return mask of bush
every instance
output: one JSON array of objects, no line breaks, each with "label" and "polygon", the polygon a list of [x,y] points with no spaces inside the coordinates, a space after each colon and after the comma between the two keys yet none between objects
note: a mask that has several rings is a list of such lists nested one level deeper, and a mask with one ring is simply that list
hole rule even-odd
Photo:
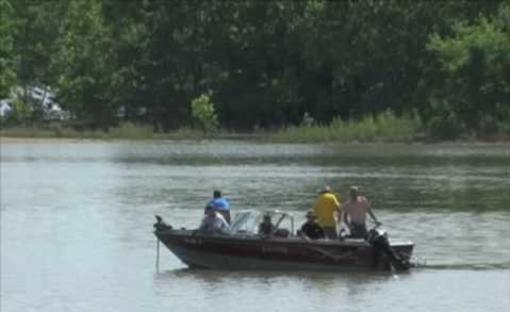
[{"label": "bush", "polygon": [[214,105],[211,101],[210,96],[206,94],[203,94],[197,98],[193,99],[191,103],[191,112],[193,117],[198,123],[200,128],[205,132],[211,132],[217,130],[218,126],[218,121]]}]

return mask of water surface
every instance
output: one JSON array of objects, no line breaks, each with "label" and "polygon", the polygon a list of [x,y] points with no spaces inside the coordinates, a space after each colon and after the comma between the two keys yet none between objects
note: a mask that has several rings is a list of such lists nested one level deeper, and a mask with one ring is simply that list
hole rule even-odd
[{"label": "water surface", "polygon": [[[319,145],[271,144],[225,141],[181,142],[18,141],[1,143],[1,311],[193,311],[217,308],[238,311],[361,311],[508,311],[510,306],[510,147],[506,144]],[[234,211],[278,209],[293,213],[300,223],[313,202],[317,192],[324,184],[329,184],[344,197],[350,185],[357,184],[373,203],[375,211],[394,239],[410,239],[416,243],[416,253],[426,264],[410,273],[397,276],[385,273],[235,272],[189,270],[166,250],[162,250],[159,272],[155,268],[155,239],[151,232],[154,214],[161,214],[171,225],[197,227],[205,204],[214,189],[221,189],[231,201]]]}]

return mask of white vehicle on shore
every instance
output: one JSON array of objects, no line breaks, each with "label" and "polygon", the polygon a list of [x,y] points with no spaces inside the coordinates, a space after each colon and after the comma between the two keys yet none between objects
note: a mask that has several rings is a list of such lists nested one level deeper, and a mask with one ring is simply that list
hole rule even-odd
[{"label": "white vehicle on shore", "polygon": [[1,118],[5,118],[9,116],[12,113],[13,109],[9,101],[10,100],[5,99],[4,100],[0,100],[0,116]]},{"label": "white vehicle on shore", "polygon": [[31,109],[41,111],[44,120],[66,120],[70,119],[71,114],[67,111],[61,108],[61,107],[56,101],[55,92],[49,87],[42,88],[37,86],[18,87],[14,88],[10,98],[1,100],[0,105],[0,116],[4,118],[13,112],[14,108],[12,104],[15,100],[20,100],[31,106]]}]

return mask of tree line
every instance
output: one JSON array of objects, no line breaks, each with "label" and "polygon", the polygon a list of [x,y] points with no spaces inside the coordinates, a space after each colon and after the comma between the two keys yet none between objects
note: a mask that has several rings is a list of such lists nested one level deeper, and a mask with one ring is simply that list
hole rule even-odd
[{"label": "tree line", "polygon": [[510,133],[510,1],[359,1],[283,0],[261,1],[144,0],[136,1],[106,0],[70,0],[64,1],[0,0],[0,98],[6,98],[14,86],[46,86],[55,90],[58,102],[78,120],[88,121],[91,127],[109,128],[119,122],[119,111],[123,112],[122,119],[153,126],[156,131],[167,131],[194,123],[191,103],[206,96],[213,106],[215,122],[222,128],[245,131],[257,128],[277,128],[300,124],[306,112],[319,124],[328,124],[332,119],[356,120],[390,110],[396,114],[417,114],[434,134],[453,137],[465,132],[482,135],[500,132]]}]

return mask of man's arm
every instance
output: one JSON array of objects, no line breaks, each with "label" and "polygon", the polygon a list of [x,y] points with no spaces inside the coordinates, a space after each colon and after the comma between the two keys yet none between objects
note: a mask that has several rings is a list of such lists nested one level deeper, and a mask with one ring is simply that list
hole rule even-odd
[{"label": "man's arm", "polygon": [[379,222],[372,210],[372,208],[370,204],[366,198],[365,199],[368,209],[368,213],[369,215],[376,225],[381,225],[381,222]]},{"label": "man's arm", "polygon": [[345,225],[349,225],[350,221],[349,223],[348,208],[347,210],[349,203],[348,200],[342,207],[341,212],[342,210],[341,216],[341,220]]},{"label": "man's arm", "polygon": [[373,209],[369,209],[368,212],[373,221],[377,224],[381,224],[380,223],[377,219],[375,215],[372,210]]},{"label": "man's arm", "polygon": [[337,223],[340,223],[343,219],[342,211],[340,202],[339,201],[336,195],[334,195],[333,200],[334,198],[335,212],[335,218]]},{"label": "man's arm", "polygon": [[344,220],[344,215],[343,211],[341,207],[341,205],[337,206],[336,210],[337,218],[338,218],[337,222],[340,223]]}]

